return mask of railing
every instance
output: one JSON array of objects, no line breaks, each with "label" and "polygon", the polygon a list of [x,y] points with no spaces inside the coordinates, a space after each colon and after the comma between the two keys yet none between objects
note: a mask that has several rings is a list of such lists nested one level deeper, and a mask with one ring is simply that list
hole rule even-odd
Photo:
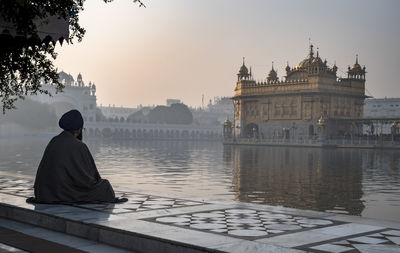
[{"label": "railing", "polygon": [[366,138],[362,138],[344,139],[324,139],[326,140],[319,139],[295,139],[273,138],[269,139],[251,138],[225,138],[224,141],[225,143],[240,144],[261,144],[269,145],[267,144],[276,145],[303,145],[340,146],[354,146],[377,147],[400,147],[400,140],[397,138],[388,139],[380,138]]}]

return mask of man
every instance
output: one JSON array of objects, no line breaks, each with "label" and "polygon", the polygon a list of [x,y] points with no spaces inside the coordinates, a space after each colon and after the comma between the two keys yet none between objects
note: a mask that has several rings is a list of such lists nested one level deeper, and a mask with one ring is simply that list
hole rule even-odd
[{"label": "man", "polygon": [[82,141],[83,121],[81,113],[76,110],[71,110],[63,115],[59,121],[59,125],[64,131],[50,141],[45,151],[37,171],[34,187],[35,198],[29,198],[27,202],[46,203],[91,203],[108,202],[115,203],[128,201],[126,198],[116,198],[112,187],[108,180],[101,178],[89,149]]}]

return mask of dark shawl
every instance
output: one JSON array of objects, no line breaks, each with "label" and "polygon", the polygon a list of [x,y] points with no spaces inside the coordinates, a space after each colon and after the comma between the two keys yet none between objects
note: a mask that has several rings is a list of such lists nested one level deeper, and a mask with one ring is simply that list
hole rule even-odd
[{"label": "dark shawl", "polygon": [[115,195],[113,189],[108,180],[101,179],[92,156],[87,146],[67,131],[63,131],[62,133],[52,139],[47,146],[37,172],[34,187],[35,197],[35,201],[41,203],[82,203],[105,202],[115,202]]}]

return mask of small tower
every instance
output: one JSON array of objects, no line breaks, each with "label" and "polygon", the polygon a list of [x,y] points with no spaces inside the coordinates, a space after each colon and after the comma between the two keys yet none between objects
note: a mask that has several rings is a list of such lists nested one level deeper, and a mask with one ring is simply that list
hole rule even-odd
[{"label": "small tower", "polygon": [[231,121],[230,121],[228,117],[224,123],[223,128],[223,133],[224,139],[231,139],[232,137],[232,133],[233,125]]},{"label": "small tower", "polygon": [[291,70],[291,69],[288,62],[287,61],[287,65],[285,69],[286,70],[286,74],[289,75],[289,74]]},{"label": "small tower", "polygon": [[273,82],[279,81],[278,80],[277,72],[274,70],[273,61],[272,63],[272,68],[269,73],[267,77],[267,81],[268,83]]},{"label": "small tower", "polygon": [[91,92],[92,96],[95,96],[96,92],[96,85],[93,83],[91,87]]},{"label": "small tower", "polygon": [[250,76],[248,69],[245,65],[245,57],[243,57],[243,63],[237,75],[238,77],[238,81],[241,80],[248,80]]},{"label": "small tower", "polygon": [[81,73],[79,73],[77,77],[77,85],[80,87],[84,86],[84,84]]},{"label": "small tower", "polygon": [[356,56],[356,61],[352,68],[348,67],[348,78],[361,79],[365,80],[366,69],[364,65],[363,69],[360,64],[358,62],[358,53]]}]

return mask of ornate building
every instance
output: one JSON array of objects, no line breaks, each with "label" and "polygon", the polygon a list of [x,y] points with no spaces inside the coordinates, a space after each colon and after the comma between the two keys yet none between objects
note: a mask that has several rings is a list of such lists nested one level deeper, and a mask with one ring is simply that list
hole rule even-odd
[{"label": "ornate building", "polygon": [[273,66],[265,81],[256,82],[245,64],[244,60],[239,72],[234,96],[235,112],[234,131],[235,137],[268,138],[282,137],[289,138],[313,138],[320,129],[326,137],[342,136],[346,134],[359,134],[362,128],[351,119],[358,119],[363,117],[363,106],[365,97],[365,66],[361,67],[358,61],[358,55],[352,68],[349,65],[347,78],[337,78],[337,65],[329,67],[326,60],[322,61],[318,51],[314,54],[313,45],[310,45],[309,55],[294,68],[287,65],[285,80],[279,80],[277,73]]},{"label": "ornate building", "polygon": [[61,117],[64,113],[72,109],[77,109],[81,112],[85,122],[94,122],[96,118],[96,84],[89,82],[88,86],[84,81],[81,74],[79,73],[76,80],[69,74],[68,74],[63,71],[59,73],[59,80],[65,87],[63,92],[56,93],[54,86],[48,83],[43,83],[43,88],[50,92],[53,96],[49,96],[45,94],[38,94],[34,96],[30,96],[31,99],[38,101],[42,103],[50,104],[54,107],[57,117]]}]

